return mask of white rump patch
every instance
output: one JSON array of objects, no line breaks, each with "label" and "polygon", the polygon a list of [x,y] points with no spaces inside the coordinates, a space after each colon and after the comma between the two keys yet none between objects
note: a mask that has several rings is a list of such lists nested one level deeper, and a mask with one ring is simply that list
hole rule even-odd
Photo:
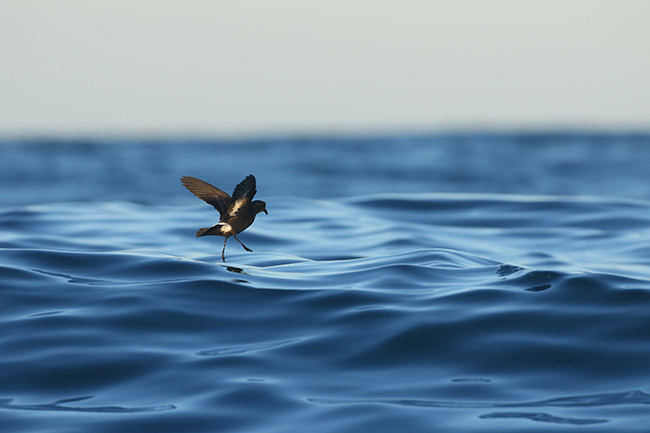
[{"label": "white rump patch", "polygon": [[228,235],[228,234],[232,234],[233,230],[231,225],[227,223],[223,222],[219,222],[221,223],[215,224],[220,227],[220,233]]}]

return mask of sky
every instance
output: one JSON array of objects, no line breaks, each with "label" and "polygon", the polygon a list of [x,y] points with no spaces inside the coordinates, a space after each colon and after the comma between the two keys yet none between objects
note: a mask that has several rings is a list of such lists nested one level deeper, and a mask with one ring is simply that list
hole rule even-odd
[{"label": "sky", "polygon": [[0,11],[0,136],[25,135],[255,135],[269,133],[316,133],[478,129],[577,128],[650,128],[650,0],[477,0],[429,1],[335,0],[214,0],[210,1],[132,0],[1,0]]}]

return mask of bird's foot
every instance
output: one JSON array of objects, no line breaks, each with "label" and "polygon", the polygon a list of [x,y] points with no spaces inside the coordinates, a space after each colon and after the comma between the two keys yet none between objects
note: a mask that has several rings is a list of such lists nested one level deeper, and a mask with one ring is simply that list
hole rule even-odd
[{"label": "bird's foot", "polygon": [[245,245],[235,236],[233,236],[240,244],[245,250],[249,252],[253,252],[254,251],[250,249]]}]

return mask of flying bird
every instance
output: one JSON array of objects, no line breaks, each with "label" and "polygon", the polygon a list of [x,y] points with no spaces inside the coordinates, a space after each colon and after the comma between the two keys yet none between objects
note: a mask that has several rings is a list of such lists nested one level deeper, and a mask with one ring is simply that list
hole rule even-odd
[{"label": "flying bird", "polygon": [[230,236],[234,237],[246,251],[253,252],[235,236],[250,226],[258,213],[263,212],[268,215],[265,202],[260,200],[252,200],[256,192],[256,178],[251,174],[236,186],[231,197],[224,191],[200,179],[189,176],[181,177],[181,183],[196,196],[214,207],[220,213],[220,221],[215,225],[208,228],[201,228],[196,232],[196,237],[210,235],[225,236],[222,252],[222,259],[225,263],[225,250],[227,241]]}]

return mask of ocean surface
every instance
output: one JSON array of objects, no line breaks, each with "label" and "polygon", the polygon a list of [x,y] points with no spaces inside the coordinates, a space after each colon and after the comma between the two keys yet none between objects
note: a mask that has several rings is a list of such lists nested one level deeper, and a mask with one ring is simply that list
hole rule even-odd
[{"label": "ocean surface", "polygon": [[[650,432],[650,133],[505,133],[433,135],[274,137],[249,139],[97,140],[4,140],[0,142],[0,424],[3,432],[270,432]],[[194,238],[197,229],[217,223],[218,213],[185,190],[178,179],[185,174],[201,178],[229,192],[250,172],[258,178],[258,198],[267,201],[268,216],[262,214],[239,238],[255,252],[247,253],[231,238],[222,263],[220,237]]]}]

